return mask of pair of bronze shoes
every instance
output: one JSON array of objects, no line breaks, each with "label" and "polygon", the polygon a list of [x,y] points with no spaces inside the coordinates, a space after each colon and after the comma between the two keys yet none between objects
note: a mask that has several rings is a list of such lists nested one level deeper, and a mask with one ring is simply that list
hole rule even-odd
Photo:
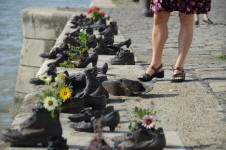
[{"label": "pair of bronze shoes", "polygon": [[[85,114],[83,117],[80,113],[80,116],[74,116],[72,120],[72,116],[70,119],[77,123],[75,123],[71,124],[71,126],[74,130],[78,131],[87,132],[93,132],[97,130],[97,128],[102,127],[100,128],[109,127],[110,131],[113,132],[115,131],[115,129],[119,123],[120,121],[120,117],[119,112],[114,110],[110,108],[106,108],[105,110],[102,110],[94,112],[85,112],[91,114]],[[84,119],[81,121],[79,120]],[[79,121],[81,122],[76,122]],[[95,114],[92,114],[93,113]]]}]

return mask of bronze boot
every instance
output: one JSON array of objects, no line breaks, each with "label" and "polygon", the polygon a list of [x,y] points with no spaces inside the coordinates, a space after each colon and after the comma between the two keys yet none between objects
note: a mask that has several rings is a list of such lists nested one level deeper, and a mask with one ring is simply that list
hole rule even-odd
[{"label": "bronze boot", "polygon": [[55,109],[54,118],[51,116],[50,112],[46,110],[43,106],[39,106],[38,108],[34,109],[32,116],[19,126],[22,128],[18,129],[7,129],[3,132],[2,136],[2,140],[11,144],[11,146],[40,146],[38,145],[47,146],[48,144],[48,137],[61,137],[62,135],[62,129],[61,124],[59,118],[59,112]]}]

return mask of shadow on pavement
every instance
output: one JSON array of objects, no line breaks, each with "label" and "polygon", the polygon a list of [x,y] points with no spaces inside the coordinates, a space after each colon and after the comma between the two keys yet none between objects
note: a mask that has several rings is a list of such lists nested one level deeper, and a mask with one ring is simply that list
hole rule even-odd
[{"label": "shadow on pavement", "polygon": [[204,145],[190,146],[182,146],[168,145],[165,147],[168,149],[183,149],[183,148],[191,150],[189,149],[204,149],[208,148],[214,144],[210,144],[208,145]]},{"label": "shadow on pavement", "polygon": [[203,78],[203,80],[215,80],[224,81],[225,80],[226,82],[226,78]]},{"label": "shadow on pavement", "polygon": [[174,97],[180,95],[178,94],[150,94],[148,95],[144,95],[141,97],[145,99],[146,97],[147,99],[150,98],[156,98],[169,97]]},{"label": "shadow on pavement", "polygon": [[111,99],[111,97],[108,101],[108,104],[117,103],[124,103],[126,101],[123,99]]}]

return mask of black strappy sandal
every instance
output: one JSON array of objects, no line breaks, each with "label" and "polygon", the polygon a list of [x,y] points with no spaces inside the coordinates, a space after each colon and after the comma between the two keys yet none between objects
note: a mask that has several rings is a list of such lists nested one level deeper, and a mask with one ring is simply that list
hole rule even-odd
[{"label": "black strappy sandal", "polygon": [[162,64],[157,68],[156,68],[152,66],[151,69],[155,70],[154,71],[154,73],[150,76],[149,74],[145,73],[140,76],[142,77],[137,77],[138,80],[143,82],[147,82],[152,80],[154,78],[164,78],[164,71],[160,71],[160,72],[158,71],[162,68]]},{"label": "black strappy sandal", "polygon": [[[185,74],[184,70],[180,67],[175,67],[177,68],[173,68],[173,71],[177,70],[182,72],[178,73],[177,73],[172,76],[171,82],[181,82],[185,81]],[[178,78],[180,79],[175,79]]]}]

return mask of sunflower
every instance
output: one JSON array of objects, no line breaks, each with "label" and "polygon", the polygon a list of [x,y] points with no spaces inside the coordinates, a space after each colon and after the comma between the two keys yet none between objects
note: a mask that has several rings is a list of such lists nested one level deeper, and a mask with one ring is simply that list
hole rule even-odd
[{"label": "sunflower", "polygon": [[69,88],[65,87],[65,88],[60,89],[60,97],[64,100],[66,100],[70,98],[71,96],[71,90]]},{"label": "sunflower", "polygon": [[43,81],[47,84],[48,84],[52,81],[52,77],[50,76],[46,73],[46,74],[39,76],[39,79]]},{"label": "sunflower", "polygon": [[146,115],[145,117],[144,115],[144,121],[142,125],[147,129],[149,129],[154,128],[155,124],[155,122],[152,116],[150,116]]},{"label": "sunflower", "polygon": [[58,103],[56,99],[54,98],[56,97],[46,97],[44,100],[44,106],[48,111],[52,111],[53,110],[58,106]]}]

